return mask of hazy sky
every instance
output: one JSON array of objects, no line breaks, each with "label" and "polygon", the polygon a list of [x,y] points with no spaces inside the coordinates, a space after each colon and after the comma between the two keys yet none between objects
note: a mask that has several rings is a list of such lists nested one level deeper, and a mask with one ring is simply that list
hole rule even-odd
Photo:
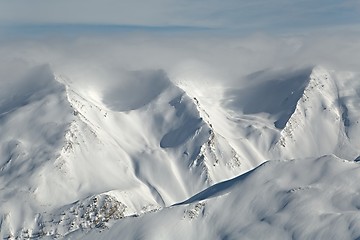
[{"label": "hazy sky", "polygon": [[[236,81],[247,74],[264,69],[311,65],[321,65],[342,69],[360,69],[358,57],[360,50],[360,0],[167,0],[0,0],[0,62],[22,61],[34,64],[50,64],[52,69],[75,79],[91,79],[98,75],[98,79],[117,78],[119,70],[162,69],[173,79],[185,78],[190,79],[204,78],[219,81],[232,80]],[[133,30],[136,34],[122,34]]]},{"label": "hazy sky", "polygon": [[80,25],[112,25],[140,27],[163,27],[168,30],[175,27],[200,28],[214,28],[218,30],[253,32],[281,32],[331,27],[356,27],[360,22],[360,0],[354,0],[180,0],[47,0],[0,0],[0,25],[9,27],[16,25],[65,25],[69,24]]}]

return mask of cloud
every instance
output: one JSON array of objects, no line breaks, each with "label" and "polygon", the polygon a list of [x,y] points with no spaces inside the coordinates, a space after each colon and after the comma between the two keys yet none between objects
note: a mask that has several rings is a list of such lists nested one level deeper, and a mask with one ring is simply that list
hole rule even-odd
[{"label": "cloud", "polygon": [[355,24],[360,22],[358,7],[358,1],[350,0],[345,1],[339,0],[322,0],[316,1],[306,0],[296,1],[274,0],[256,0],[252,1],[236,0],[221,1],[217,0],[186,0],[182,1],[172,0],[141,0],[135,1],[125,0],[121,1],[111,0],[64,0],[60,1],[38,0],[13,0],[11,1],[0,1],[0,23],[7,25],[16,24],[78,24],[97,25],[101,24],[135,26],[178,26],[205,27],[236,30],[245,32],[287,30],[327,26]]},{"label": "cloud", "polygon": [[256,34],[245,37],[232,36],[184,35],[133,34],[104,36],[79,37],[71,39],[61,38],[48,38],[29,40],[20,40],[2,43],[0,49],[0,62],[16,60],[20,60],[32,65],[50,64],[52,70],[57,73],[66,75],[74,81],[84,82],[88,85],[96,85],[100,86],[109,81],[118,81],[130,71],[163,70],[172,81],[205,81],[218,84],[230,84],[238,82],[249,74],[265,69],[300,68],[315,65],[323,65],[330,69],[359,71],[360,67],[357,54],[360,50],[360,34],[346,31],[339,35],[335,35],[331,32],[319,32],[303,35],[296,35],[278,36],[262,34]]}]

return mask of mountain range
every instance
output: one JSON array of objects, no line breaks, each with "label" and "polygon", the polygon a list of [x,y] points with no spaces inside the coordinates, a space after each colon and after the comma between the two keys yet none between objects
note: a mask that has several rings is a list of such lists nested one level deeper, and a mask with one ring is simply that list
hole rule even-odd
[{"label": "mountain range", "polygon": [[357,184],[360,153],[360,127],[359,123],[360,85],[358,73],[337,71],[318,66],[296,69],[266,69],[247,75],[236,88],[188,79],[173,81],[164,70],[154,69],[128,71],[117,81],[105,84],[100,88],[55,71],[48,65],[29,66],[24,64],[14,71],[9,69],[8,79],[4,79],[0,91],[0,237],[4,239],[58,238],[73,239],[317,239],[360,239],[360,198]]}]

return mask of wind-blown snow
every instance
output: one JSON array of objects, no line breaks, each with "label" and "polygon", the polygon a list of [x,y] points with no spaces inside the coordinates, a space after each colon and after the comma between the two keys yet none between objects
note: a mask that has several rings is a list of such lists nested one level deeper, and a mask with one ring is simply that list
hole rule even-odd
[{"label": "wind-blown snow", "polygon": [[[358,107],[360,86],[357,82],[357,73],[334,71],[319,67],[300,69],[266,70],[248,75],[238,89],[231,89],[204,81],[192,81],[188,79],[172,79],[165,70],[140,70],[124,72],[118,79],[104,83],[101,88],[83,84],[86,79],[77,79],[80,75],[55,74],[50,66],[18,62],[16,70],[2,66],[3,78],[0,93],[0,194],[0,234],[1,238],[60,237],[70,238],[175,239],[193,239],[284,238],[358,238],[356,179],[359,143]],[[331,182],[336,176],[336,183]]]},{"label": "wind-blown snow", "polygon": [[166,75],[163,71],[157,70],[159,71],[143,71],[131,72],[119,79],[120,85],[118,82],[114,87],[110,86],[109,88],[104,94],[103,98],[103,102],[111,109],[115,111],[128,111],[137,109],[149,103],[155,98],[169,85],[169,81]]}]

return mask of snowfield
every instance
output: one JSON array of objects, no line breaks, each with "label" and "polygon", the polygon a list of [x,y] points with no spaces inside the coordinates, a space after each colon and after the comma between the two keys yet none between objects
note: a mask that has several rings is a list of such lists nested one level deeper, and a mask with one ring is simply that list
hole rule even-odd
[{"label": "snowfield", "polygon": [[359,122],[360,85],[358,73],[336,71],[319,66],[300,69],[262,70],[246,76],[236,88],[187,79],[172,79],[165,70],[154,69],[127,71],[120,76],[118,81],[105,82],[101,88],[83,84],[87,80],[58,72],[50,66],[16,62],[2,65],[0,69],[3,80],[0,94],[0,238],[5,239],[55,238],[76,239],[355,239],[360,238],[359,159],[360,155]]},{"label": "snowfield", "polygon": [[[350,162],[331,156],[326,156],[316,159],[302,159],[286,161],[269,161],[249,172],[227,181],[216,184],[183,202],[154,213],[146,214],[140,217],[131,217],[115,223],[109,230],[100,231],[94,230],[86,233],[85,239],[230,239],[357,239],[360,235],[360,222],[359,207],[360,202],[359,187],[357,183],[359,167],[358,163]],[[69,239],[76,239],[85,233],[77,231],[69,235]]]}]

